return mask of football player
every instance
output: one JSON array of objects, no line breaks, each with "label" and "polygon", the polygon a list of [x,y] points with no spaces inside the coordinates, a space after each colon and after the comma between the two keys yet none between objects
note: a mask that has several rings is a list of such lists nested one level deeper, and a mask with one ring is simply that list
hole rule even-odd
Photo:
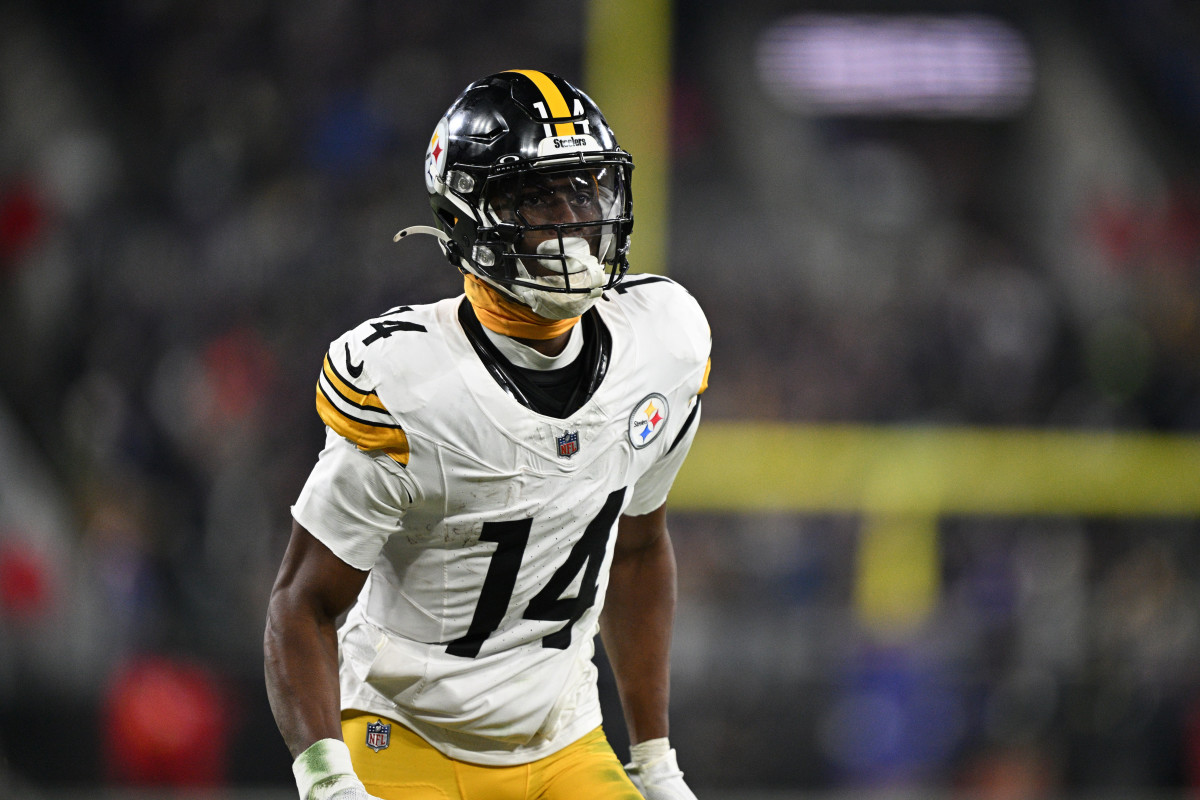
[{"label": "football player", "polygon": [[[294,526],[270,599],[265,638],[266,679],[273,712],[292,755],[301,799],[433,800],[693,800],[668,739],[668,657],[675,598],[675,562],[666,525],[665,497],[694,437],[707,378],[711,333],[700,307],[680,285],[660,276],[626,277],[631,228],[630,161],[592,100],[551,73],[514,69],[467,86],[435,128],[426,156],[425,179],[436,223],[399,232],[432,234],[464,278],[465,294],[427,305],[399,306],[335,339],[325,357],[315,397],[327,442],[293,508]],[[593,657],[597,630],[612,664],[631,739],[631,763],[623,770],[603,733]]]}]

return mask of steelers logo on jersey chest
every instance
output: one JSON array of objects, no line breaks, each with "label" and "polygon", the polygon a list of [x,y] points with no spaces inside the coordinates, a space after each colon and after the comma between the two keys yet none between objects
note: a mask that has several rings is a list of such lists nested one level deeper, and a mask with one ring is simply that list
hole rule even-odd
[{"label": "steelers logo on jersey chest", "polygon": [[651,393],[644,398],[635,406],[628,419],[628,433],[630,441],[635,448],[640,449],[654,441],[665,428],[669,412],[667,400],[663,395],[656,393]]}]

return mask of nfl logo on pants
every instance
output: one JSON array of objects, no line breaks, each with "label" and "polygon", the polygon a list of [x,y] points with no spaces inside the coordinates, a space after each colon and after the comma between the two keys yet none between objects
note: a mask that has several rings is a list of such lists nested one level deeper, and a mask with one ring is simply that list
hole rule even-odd
[{"label": "nfl logo on pants", "polygon": [[367,723],[366,742],[367,746],[377,752],[388,747],[390,743],[391,724],[384,723],[380,720],[375,723]]}]

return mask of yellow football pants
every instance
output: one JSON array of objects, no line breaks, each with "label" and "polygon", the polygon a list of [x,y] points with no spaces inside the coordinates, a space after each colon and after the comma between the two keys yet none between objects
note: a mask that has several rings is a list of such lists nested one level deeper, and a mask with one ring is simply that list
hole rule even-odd
[{"label": "yellow football pants", "polygon": [[512,766],[486,766],[467,763],[445,756],[403,725],[387,719],[381,721],[391,724],[390,741],[387,747],[377,752],[367,745],[367,724],[381,720],[377,715],[358,715],[351,712],[342,719],[343,736],[349,749],[356,772],[369,794],[385,800],[642,800],[642,796],[631,783],[599,727],[557,753],[527,764]]}]

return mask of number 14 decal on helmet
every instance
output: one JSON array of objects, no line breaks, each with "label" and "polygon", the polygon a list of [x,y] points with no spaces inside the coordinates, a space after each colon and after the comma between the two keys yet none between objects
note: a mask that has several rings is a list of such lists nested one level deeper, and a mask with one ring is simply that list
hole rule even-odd
[{"label": "number 14 decal on helmet", "polygon": [[[590,127],[582,101],[576,97],[573,104],[573,108],[571,112],[572,117],[579,118],[578,126],[583,129],[578,133],[586,134],[590,134]],[[549,119],[556,115],[552,115],[549,111],[545,103],[541,101],[536,101],[532,104],[538,111],[543,119]],[[544,124],[544,131],[547,138],[553,137],[558,134],[553,132],[549,123]]]}]

